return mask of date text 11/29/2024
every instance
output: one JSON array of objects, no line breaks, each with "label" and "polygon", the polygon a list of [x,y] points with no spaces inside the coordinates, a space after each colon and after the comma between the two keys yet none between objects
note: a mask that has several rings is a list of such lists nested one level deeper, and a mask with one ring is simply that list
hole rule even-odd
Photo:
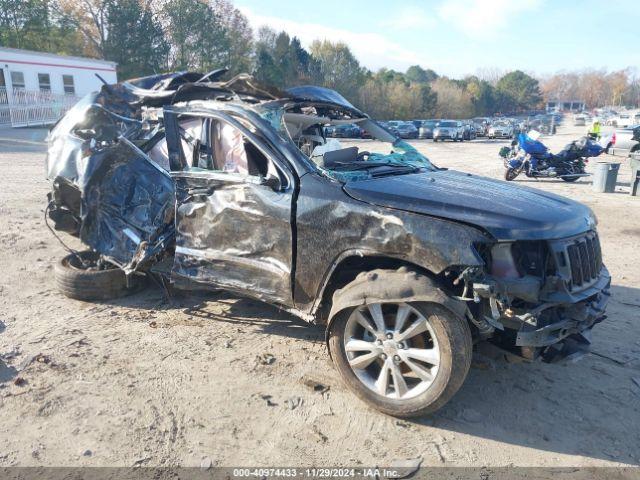
[{"label": "date text 11/29/2024", "polygon": [[314,467],[312,468],[243,468],[233,469],[232,476],[238,478],[301,478],[402,478],[404,468],[330,468]]}]

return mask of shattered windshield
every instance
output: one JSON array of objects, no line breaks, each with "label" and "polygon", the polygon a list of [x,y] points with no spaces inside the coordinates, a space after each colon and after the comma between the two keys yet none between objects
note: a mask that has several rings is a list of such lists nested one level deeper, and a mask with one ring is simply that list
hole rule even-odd
[{"label": "shattered windshield", "polygon": [[[344,182],[391,175],[399,175],[437,169],[428,159],[408,143],[402,140],[376,122],[366,117],[355,118],[333,106],[324,105],[286,106],[264,104],[259,110],[260,115],[269,122],[283,139],[293,142],[302,153],[307,156],[322,174]],[[342,136],[335,138],[336,132],[344,131],[345,126],[357,126],[349,136]],[[388,122],[402,125],[406,122]]]}]

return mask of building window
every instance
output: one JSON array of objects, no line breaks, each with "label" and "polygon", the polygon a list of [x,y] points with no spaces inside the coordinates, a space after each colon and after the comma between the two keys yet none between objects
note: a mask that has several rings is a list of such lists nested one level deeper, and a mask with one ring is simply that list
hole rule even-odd
[{"label": "building window", "polygon": [[41,91],[51,91],[50,76],[49,74],[43,73],[39,73],[38,76],[39,87]]},{"label": "building window", "polygon": [[65,94],[74,95],[75,95],[75,90],[74,79],[72,75],[64,75],[62,76],[63,80],[63,85]]},{"label": "building window", "polygon": [[11,81],[12,86],[14,89],[19,88],[24,89],[25,87],[24,76],[23,72],[12,71],[11,73],[10,71]]}]

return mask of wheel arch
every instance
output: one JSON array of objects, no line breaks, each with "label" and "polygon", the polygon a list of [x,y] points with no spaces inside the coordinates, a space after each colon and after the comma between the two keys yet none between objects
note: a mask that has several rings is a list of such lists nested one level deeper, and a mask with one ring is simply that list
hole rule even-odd
[{"label": "wheel arch", "polygon": [[325,273],[316,296],[316,300],[311,308],[311,313],[316,316],[318,324],[327,324],[331,300],[334,293],[356,279],[358,275],[378,269],[391,269],[395,270],[404,267],[419,272],[424,275],[435,279],[437,274],[428,268],[397,256],[359,249],[345,251],[337,256]]},{"label": "wheel arch", "polygon": [[451,297],[439,286],[437,277],[423,268],[410,264],[405,264],[395,269],[385,268],[376,268],[356,274],[353,279],[340,288],[333,289],[330,299],[330,308],[327,313],[325,319],[326,328],[325,333],[327,345],[331,326],[340,313],[350,308],[370,303],[419,302],[435,303],[443,307],[458,317],[466,321],[468,310],[466,303]]}]

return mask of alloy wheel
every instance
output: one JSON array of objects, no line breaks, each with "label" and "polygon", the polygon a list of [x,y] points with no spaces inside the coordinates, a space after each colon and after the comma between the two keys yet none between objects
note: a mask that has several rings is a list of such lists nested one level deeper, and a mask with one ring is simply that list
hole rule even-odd
[{"label": "alloy wheel", "polygon": [[355,308],[346,323],[344,339],[344,347],[350,368],[362,383],[370,390],[383,397],[402,400],[415,397],[425,392],[433,383],[438,372],[441,354],[434,330],[425,316],[410,305],[405,303],[366,304]]}]

